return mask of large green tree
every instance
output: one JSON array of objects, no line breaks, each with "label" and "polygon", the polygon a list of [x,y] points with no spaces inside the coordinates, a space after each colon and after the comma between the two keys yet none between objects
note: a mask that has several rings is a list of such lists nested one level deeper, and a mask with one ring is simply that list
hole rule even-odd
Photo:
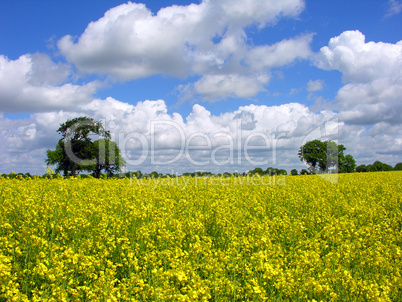
[{"label": "large green tree", "polygon": [[[57,144],[55,150],[48,150],[47,153],[46,163],[49,165],[56,165],[56,173],[62,172],[65,176],[69,175],[73,176],[82,171],[93,172],[96,176],[100,176],[100,171],[104,170],[109,174],[119,169],[124,163],[120,155],[120,151],[115,143],[110,141],[110,132],[105,129],[101,122],[88,117],[79,117],[67,121],[61,125],[57,131],[62,137]],[[92,141],[91,136],[96,136],[100,138],[97,143]]]},{"label": "large green tree", "polygon": [[300,160],[306,162],[310,166],[309,168],[310,172],[315,173],[319,171],[324,172],[328,172],[331,167],[338,169],[338,172],[353,172],[355,168],[355,162],[352,156],[349,154],[345,156],[343,152],[347,149],[343,145],[339,145],[333,141],[327,141],[314,140],[306,142],[299,150],[298,155]]}]

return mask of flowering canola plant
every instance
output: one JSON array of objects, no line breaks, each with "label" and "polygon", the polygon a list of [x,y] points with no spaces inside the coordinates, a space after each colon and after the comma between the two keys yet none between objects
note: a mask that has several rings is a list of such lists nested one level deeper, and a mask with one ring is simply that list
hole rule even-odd
[{"label": "flowering canola plant", "polygon": [[336,184],[315,175],[262,177],[198,178],[180,177],[169,179],[98,179],[77,177],[65,179],[61,177],[16,179],[0,178],[0,301],[402,301],[402,171],[339,175]]}]

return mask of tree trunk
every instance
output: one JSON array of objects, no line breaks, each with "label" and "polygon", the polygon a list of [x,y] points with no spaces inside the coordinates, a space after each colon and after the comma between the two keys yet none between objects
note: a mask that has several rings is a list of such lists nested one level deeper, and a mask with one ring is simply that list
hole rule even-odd
[{"label": "tree trunk", "polygon": [[74,176],[75,176],[76,170],[76,164],[74,163],[72,163],[72,168],[71,175]]}]

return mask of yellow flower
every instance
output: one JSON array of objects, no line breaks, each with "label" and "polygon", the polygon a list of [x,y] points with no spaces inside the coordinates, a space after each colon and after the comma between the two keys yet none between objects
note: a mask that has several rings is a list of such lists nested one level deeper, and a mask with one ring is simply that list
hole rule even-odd
[{"label": "yellow flower", "polygon": [[280,300],[333,301],[352,300],[395,301],[402,278],[402,251],[397,244],[400,234],[402,178],[402,172],[340,174],[336,184],[314,175],[285,177],[280,184],[269,177],[210,177],[200,178],[182,177],[167,181],[136,179],[55,178],[49,179],[35,178],[27,182],[0,177],[1,196],[0,201],[0,301],[27,301],[29,296],[32,301],[104,300],[113,301],[203,301],[218,300],[261,301]]}]

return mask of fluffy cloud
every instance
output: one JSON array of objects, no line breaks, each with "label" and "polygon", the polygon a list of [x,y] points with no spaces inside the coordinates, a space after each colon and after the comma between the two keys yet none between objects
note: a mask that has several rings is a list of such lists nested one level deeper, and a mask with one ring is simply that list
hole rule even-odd
[{"label": "fluffy cloud", "polygon": [[357,161],[357,164],[370,164],[377,160],[393,165],[401,161],[402,151],[402,142],[400,134],[402,131],[402,125],[391,125],[385,122],[379,122],[369,129],[363,126],[357,125],[345,125],[339,135],[342,139],[342,143],[347,147],[347,153],[352,154]]},{"label": "fluffy cloud", "polygon": [[386,122],[392,124],[401,124],[402,108],[402,77],[389,78],[383,78],[367,83],[361,83],[347,84],[338,91],[337,99],[341,107],[340,118],[351,123],[370,125],[380,122]]},{"label": "fluffy cloud", "polygon": [[250,49],[246,54],[245,63],[249,65],[252,70],[261,71],[269,68],[287,65],[297,59],[307,59],[311,53],[310,46],[313,36],[311,33],[297,38],[281,41],[272,45],[257,46]]},{"label": "fluffy cloud", "polygon": [[0,151],[2,155],[0,161],[1,173],[9,173],[13,170],[20,169],[15,172],[28,172],[32,173],[43,174],[46,166],[44,160],[47,148],[53,148],[59,139],[56,131],[59,127],[59,123],[74,117],[74,114],[66,114],[62,112],[49,112],[47,113],[37,113],[33,114],[27,119],[13,120],[2,117],[0,120]]},{"label": "fluffy cloud", "polygon": [[[266,90],[265,87],[268,83],[271,77],[268,70],[274,67],[286,65],[297,59],[307,59],[311,53],[309,45],[312,39],[312,35],[306,35],[294,39],[284,40],[269,46],[265,46],[247,47],[243,57],[236,62],[231,62],[229,67],[222,66],[219,70],[212,74],[207,73],[211,71],[203,65],[194,65],[197,70],[204,75],[194,83],[179,87],[179,91],[185,96],[201,95],[205,100],[214,101],[230,97],[248,98],[254,96],[260,92]],[[211,56],[207,56],[205,61],[211,60]]]},{"label": "fluffy cloud", "polygon": [[27,54],[20,57],[16,60],[9,60],[7,57],[0,55],[0,111],[5,112],[34,112],[59,109],[67,109],[72,108],[80,104],[88,102],[92,99],[91,95],[95,92],[97,84],[91,83],[81,86],[65,82],[70,74],[70,70],[68,66],[60,63],[56,65],[47,55],[36,53],[38,54]]},{"label": "fluffy cloud", "polygon": [[401,76],[402,64],[402,41],[394,44],[379,42],[365,42],[365,37],[360,31],[347,31],[338,36],[330,39],[328,46],[322,47],[319,54],[316,58],[315,64],[320,68],[327,70],[338,70],[342,73],[344,82],[350,82],[367,83],[379,78],[388,77]]},{"label": "fluffy cloud", "polygon": [[358,31],[346,31],[339,36],[331,39],[328,46],[322,48],[316,58],[315,65],[323,69],[330,70],[334,69],[342,72],[344,81],[349,82],[339,90],[336,99],[340,112],[339,117],[343,120],[350,124],[355,124],[372,125],[381,122],[385,122],[391,124],[400,124],[402,113],[402,41],[394,44],[379,42],[365,42],[365,36]]},{"label": "fluffy cloud", "polygon": [[[70,36],[66,36],[59,40],[58,46],[62,54],[82,72],[89,73],[107,74],[113,78],[123,81],[159,74],[181,77],[198,74],[201,78],[194,86],[193,94],[199,93],[207,97],[213,96],[218,97],[226,96],[231,94],[241,96],[236,89],[231,89],[233,81],[245,86],[255,79],[254,72],[267,74],[269,68],[285,65],[298,58],[305,59],[310,55],[310,44],[312,36],[308,35],[282,41],[273,45],[251,46],[244,28],[254,24],[261,28],[274,23],[280,18],[297,16],[304,9],[304,2],[300,0],[277,1],[265,1],[251,0],[243,1],[211,0],[185,6],[173,6],[162,8],[155,16],[145,5],[130,2],[111,9],[100,19],[89,24],[84,33],[76,40]],[[256,95],[268,81],[259,79],[252,89],[245,95]],[[222,90],[215,90],[214,84],[220,78],[226,76],[230,78]]]}]

